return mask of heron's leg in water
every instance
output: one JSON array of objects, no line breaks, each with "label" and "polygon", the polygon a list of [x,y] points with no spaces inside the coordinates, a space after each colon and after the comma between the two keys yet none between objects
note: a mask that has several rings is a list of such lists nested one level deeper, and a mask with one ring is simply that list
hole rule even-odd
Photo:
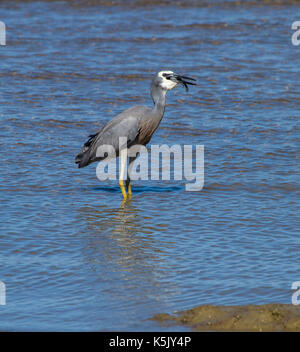
[{"label": "heron's leg in water", "polygon": [[133,164],[133,163],[136,158],[137,157],[129,157],[129,161],[127,177],[126,184],[128,195],[130,197],[132,196],[132,192],[130,180],[130,174]]},{"label": "heron's leg in water", "polygon": [[125,199],[127,199],[127,195],[125,187],[125,181],[124,183],[125,178],[125,174],[127,159],[127,152],[126,150],[122,150],[120,154],[121,162],[121,166],[119,179],[119,183],[124,200]]}]

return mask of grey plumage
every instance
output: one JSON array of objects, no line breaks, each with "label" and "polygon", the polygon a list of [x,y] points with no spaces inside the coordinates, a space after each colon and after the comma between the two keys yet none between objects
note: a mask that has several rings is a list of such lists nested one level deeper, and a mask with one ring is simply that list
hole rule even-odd
[{"label": "grey plumage", "polygon": [[152,109],[142,106],[134,106],[122,112],[116,116],[110,121],[99,131],[95,134],[90,136],[88,140],[83,146],[79,154],[76,155],[75,162],[81,168],[86,166],[93,162],[103,160],[104,158],[97,157],[97,148],[103,145],[113,145],[117,156],[119,155],[119,137],[127,137],[127,147],[137,144],[145,145],[150,141],[153,134],[159,125],[164,113],[166,92],[180,84],[184,85],[187,90],[188,84],[195,85],[193,78],[178,75],[171,71],[160,71],[153,79],[151,85],[151,94],[154,105]]}]

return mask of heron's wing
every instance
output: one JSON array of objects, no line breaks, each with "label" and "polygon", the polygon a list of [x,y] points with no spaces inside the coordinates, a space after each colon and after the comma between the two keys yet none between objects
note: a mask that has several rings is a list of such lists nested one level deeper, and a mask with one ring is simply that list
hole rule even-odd
[{"label": "heron's wing", "polygon": [[152,110],[145,107],[137,106],[126,110],[118,115],[110,121],[99,131],[95,134],[91,135],[87,142],[83,146],[79,154],[76,156],[75,161],[81,168],[93,162],[102,159],[99,156],[99,147],[106,145],[112,146],[118,157],[119,151],[119,138],[122,137],[126,138],[128,147],[133,144],[136,139],[139,132],[140,124],[141,119]]}]

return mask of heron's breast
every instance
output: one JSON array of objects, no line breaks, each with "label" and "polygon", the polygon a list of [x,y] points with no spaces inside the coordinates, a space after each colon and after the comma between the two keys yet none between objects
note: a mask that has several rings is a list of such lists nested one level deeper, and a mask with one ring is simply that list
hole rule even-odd
[{"label": "heron's breast", "polygon": [[153,134],[157,128],[160,122],[148,120],[150,121],[145,121],[142,125],[139,130],[138,138],[137,139],[137,143],[140,144],[144,145],[148,143],[150,141]]}]

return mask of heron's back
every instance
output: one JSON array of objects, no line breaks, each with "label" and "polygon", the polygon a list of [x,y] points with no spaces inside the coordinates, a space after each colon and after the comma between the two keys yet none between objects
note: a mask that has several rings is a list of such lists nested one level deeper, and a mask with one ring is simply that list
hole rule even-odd
[{"label": "heron's back", "polygon": [[[87,142],[83,146],[79,154],[76,155],[75,162],[79,168],[84,167],[93,162],[102,160],[106,157],[101,157],[97,156],[97,149],[101,146],[106,145],[110,145],[116,150],[116,157],[119,153],[119,138],[123,137],[127,138],[127,145],[128,147],[134,144],[145,144],[140,142],[146,141],[146,131],[144,127],[148,126],[148,130],[152,132],[153,128],[150,122],[147,125],[147,120],[152,121],[152,110],[143,106],[135,106],[124,111],[117,115],[111,120],[99,131],[95,134],[91,135]],[[141,138],[139,137],[141,133]]]}]

